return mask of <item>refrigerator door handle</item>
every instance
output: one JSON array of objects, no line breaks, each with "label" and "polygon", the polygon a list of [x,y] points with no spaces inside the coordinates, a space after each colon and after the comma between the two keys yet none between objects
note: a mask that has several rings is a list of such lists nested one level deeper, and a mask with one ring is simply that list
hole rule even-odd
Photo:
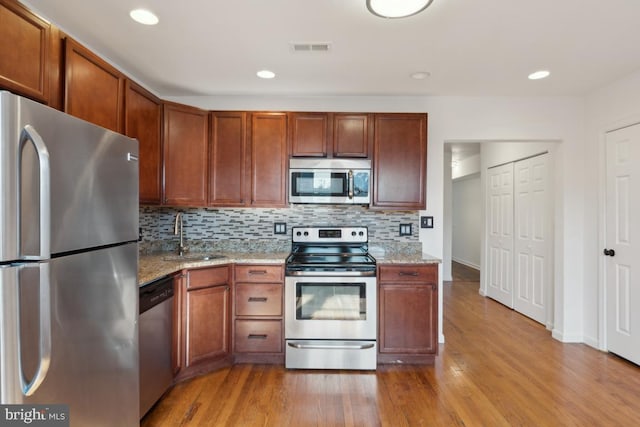
[{"label": "refrigerator door handle", "polygon": [[[39,268],[39,358],[38,367],[34,376],[30,383],[25,377],[21,366],[20,369],[20,381],[22,392],[25,396],[30,396],[34,394],[45,379],[48,372],[51,360],[51,309],[50,284],[49,263],[44,263],[36,264]],[[18,342],[19,356],[18,360],[21,360],[21,353],[22,349],[20,339],[20,334],[18,333]],[[25,268],[32,268],[28,264]]]},{"label": "refrigerator door handle", "polygon": [[[2,328],[0,332],[0,346],[4,352],[0,360],[0,404],[17,404],[23,402],[23,396],[30,396],[34,394],[47,376],[51,361],[51,330],[50,271],[49,263],[34,263],[18,265],[0,269],[0,324]],[[39,316],[38,337],[39,353],[37,369],[30,382],[25,377],[22,364],[22,346],[21,337],[20,312],[23,308],[20,299],[20,272],[27,268],[38,268],[39,292]]]},{"label": "refrigerator door handle", "polygon": [[[49,153],[45,143],[34,127],[30,125],[26,125],[21,132],[20,141],[20,153],[22,153],[22,147],[29,141],[34,145],[38,158],[39,163],[40,209],[39,215],[40,225],[40,254],[36,259],[46,260],[50,258],[51,248],[50,235],[51,237],[51,217],[50,164]],[[28,259],[33,257],[24,257]]]}]

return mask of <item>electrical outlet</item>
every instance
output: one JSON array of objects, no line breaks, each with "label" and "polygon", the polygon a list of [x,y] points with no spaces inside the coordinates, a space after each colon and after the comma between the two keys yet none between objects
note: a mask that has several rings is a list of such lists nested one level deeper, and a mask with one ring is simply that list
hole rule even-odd
[{"label": "electrical outlet", "polygon": [[409,224],[400,224],[399,229],[399,235],[402,236],[410,236],[412,233],[412,226],[409,222]]},{"label": "electrical outlet", "polygon": [[274,234],[286,234],[286,223],[281,222],[278,222],[274,223]]},{"label": "electrical outlet", "polygon": [[421,216],[420,219],[421,228],[433,228],[434,226],[433,220],[433,216]]}]

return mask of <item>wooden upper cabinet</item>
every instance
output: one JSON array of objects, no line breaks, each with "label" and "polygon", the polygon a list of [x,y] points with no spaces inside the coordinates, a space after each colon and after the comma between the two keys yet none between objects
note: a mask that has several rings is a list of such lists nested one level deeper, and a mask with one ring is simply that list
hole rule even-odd
[{"label": "wooden upper cabinet", "polygon": [[425,209],[426,203],[427,118],[427,114],[375,114],[374,125],[374,175],[373,208],[412,210]]},{"label": "wooden upper cabinet", "polygon": [[208,112],[193,107],[172,103],[164,103],[164,124],[163,147],[164,169],[164,204],[174,206],[205,206],[207,198],[208,160]]},{"label": "wooden upper cabinet", "polygon": [[161,204],[162,176],[162,152],[161,147],[162,103],[158,98],[133,82],[127,79],[125,94],[125,134],[133,138],[137,138],[139,142],[139,198],[141,203],[150,204]]},{"label": "wooden upper cabinet", "polygon": [[287,143],[287,113],[251,113],[251,194],[250,205],[264,207],[286,207],[286,165],[288,156]]},{"label": "wooden upper cabinet", "polygon": [[289,115],[291,157],[345,157],[368,158],[370,153],[371,135],[370,127],[372,122],[368,114],[352,113],[328,113],[310,112],[300,113],[296,112]]},{"label": "wooden upper cabinet", "polygon": [[372,122],[369,118],[369,114],[333,113],[333,157],[356,157],[369,158],[369,148],[371,141],[371,134],[370,129]]},{"label": "wooden upper cabinet", "polygon": [[329,126],[330,122],[329,113],[300,113],[296,112],[289,115],[289,121],[291,145],[291,155],[294,157],[327,157],[328,149],[331,145],[328,140],[331,135]]},{"label": "wooden upper cabinet", "polygon": [[16,1],[8,0],[0,0],[0,87],[45,103],[49,103],[49,69],[50,47],[50,33],[51,25],[38,17]]},{"label": "wooden upper cabinet", "polygon": [[208,205],[213,206],[244,206],[248,203],[247,148],[247,112],[212,112],[210,116],[211,131],[209,153],[209,194]]},{"label": "wooden upper cabinet", "polygon": [[65,41],[65,86],[64,109],[67,113],[117,132],[124,132],[123,120],[124,77],[120,72],[90,51],[68,37]]}]

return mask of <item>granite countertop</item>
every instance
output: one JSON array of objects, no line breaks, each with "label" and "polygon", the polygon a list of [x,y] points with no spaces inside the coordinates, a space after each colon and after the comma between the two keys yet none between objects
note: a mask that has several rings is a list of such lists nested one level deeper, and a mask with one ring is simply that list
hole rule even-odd
[{"label": "granite countertop", "polygon": [[[172,252],[166,252],[149,255],[140,255],[139,259],[138,280],[139,284],[142,285],[164,276],[174,273],[183,269],[187,269],[229,264],[233,263],[264,264],[284,264],[289,253],[279,252],[254,253],[238,252],[216,252],[216,255],[221,255],[224,257],[207,260],[195,260],[191,259],[177,260],[166,260],[165,257],[176,255]],[[192,256],[195,254],[188,254]]]},{"label": "granite countertop", "polygon": [[[142,285],[162,277],[184,269],[198,268],[235,263],[258,264],[284,264],[289,252],[257,252],[253,253],[241,252],[215,252],[224,257],[207,260],[196,260],[192,259],[174,260],[167,260],[166,257],[176,255],[172,252],[166,252],[149,255],[141,255],[139,259],[138,282]],[[378,264],[424,264],[441,263],[440,259],[424,253],[410,254],[404,254],[392,253],[386,254],[372,253]]]},{"label": "granite countertop", "polygon": [[372,253],[376,260],[378,265],[391,264],[425,264],[442,263],[441,259],[437,258],[425,253],[407,254],[386,254],[382,255],[380,254]]}]

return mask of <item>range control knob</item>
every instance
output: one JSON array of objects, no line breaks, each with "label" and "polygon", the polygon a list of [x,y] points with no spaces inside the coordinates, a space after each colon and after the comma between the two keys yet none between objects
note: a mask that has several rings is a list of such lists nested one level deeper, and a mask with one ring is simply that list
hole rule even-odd
[{"label": "range control knob", "polygon": [[297,233],[296,231],[296,236],[301,236],[301,232],[299,230]]},{"label": "range control knob", "polygon": [[352,236],[356,236],[356,232],[354,231],[352,231],[351,234]]},{"label": "range control knob", "polygon": [[362,231],[360,231],[359,234],[360,236],[364,236],[364,232]]},{"label": "range control knob", "polygon": [[309,236],[309,232],[307,231],[305,231],[304,234],[304,236]]}]

